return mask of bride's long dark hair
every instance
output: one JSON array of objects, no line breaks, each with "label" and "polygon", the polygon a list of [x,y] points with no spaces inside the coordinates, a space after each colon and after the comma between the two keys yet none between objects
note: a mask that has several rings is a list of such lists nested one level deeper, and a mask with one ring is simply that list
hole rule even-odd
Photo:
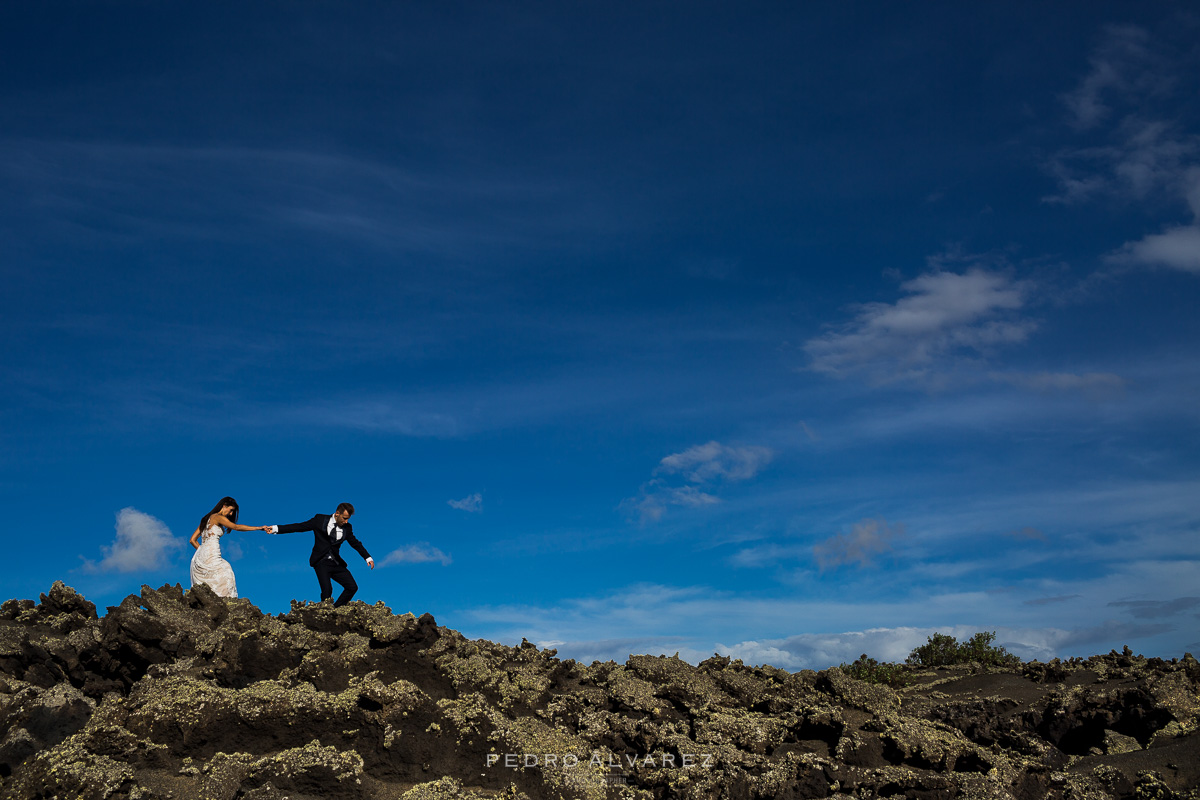
[{"label": "bride's long dark hair", "polygon": [[233,505],[233,512],[228,517],[231,522],[236,523],[238,519],[239,509],[237,501],[232,498],[227,496],[222,498],[214,507],[211,511],[204,515],[200,521],[199,530],[203,531],[207,529],[209,518],[213,515],[221,512],[222,508],[227,505]]}]

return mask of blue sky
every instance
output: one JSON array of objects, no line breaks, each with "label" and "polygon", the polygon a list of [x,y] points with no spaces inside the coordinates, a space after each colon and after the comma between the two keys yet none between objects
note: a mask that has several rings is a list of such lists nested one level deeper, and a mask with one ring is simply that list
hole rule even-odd
[{"label": "blue sky", "polygon": [[[0,492],[14,520],[2,596],[35,597],[60,578],[103,607],[148,584],[188,583],[188,535],[221,495],[237,497],[245,524],[292,523],[352,501],[357,533],[381,564],[373,573],[352,557],[361,599],[435,617],[473,637],[536,642],[582,660],[664,652],[699,660],[717,651],[798,670],[870,655],[899,660],[935,630],[964,636],[983,629],[1023,657],[1084,655],[1123,646],[1169,658],[1200,647],[1200,320],[1200,16],[1187,4],[716,4],[379,4],[63,3],[0,6],[0,268],[3,278]],[[305,538],[236,533],[225,539],[241,593],[270,613],[318,596]]]}]

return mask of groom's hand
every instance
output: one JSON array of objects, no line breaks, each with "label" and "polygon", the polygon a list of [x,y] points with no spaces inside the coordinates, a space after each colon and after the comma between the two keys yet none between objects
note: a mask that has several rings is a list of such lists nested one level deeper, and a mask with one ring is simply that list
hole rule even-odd
[{"label": "groom's hand", "polygon": [[373,571],[375,565],[372,557],[367,557],[366,562]]}]

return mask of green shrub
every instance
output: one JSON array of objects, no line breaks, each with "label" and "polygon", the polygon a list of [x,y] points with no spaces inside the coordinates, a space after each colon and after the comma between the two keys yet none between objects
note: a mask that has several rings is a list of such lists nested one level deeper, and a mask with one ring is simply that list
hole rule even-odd
[{"label": "green shrub", "polygon": [[991,644],[995,637],[995,632],[977,632],[972,638],[960,646],[960,652],[964,661],[974,662],[992,666],[1011,666],[1021,664],[1021,659],[1017,656],[1009,653],[1005,648]]},{"label": "green shrub", "polygon": [[907,659],[907,664],[929,667],[944,666],[959,663],[959,644],[953,636],[936,633],[928,638],[927,643],[916,648],[910,653]]},{"label": "green shrub", "polygon": [[863,654],[851,664],[842,663],[838,668],[850,677],[870,683],[882,684],[896,688],[902,687],[908,683],[908,677],[902,665],[888,662],[880,662]]},{"label": "green shrub", "polygon": [[914,649],[907,658],[907,664],[925,667],[936,667],[958,664],[977,663],[989,666],[1013,666],[1021,663],[1020,658],[1007,652],[1005,648],[991,645],[995,637],[995,632],[978,632],[967,641],[960,644],[953,636],[936,633],[928,638],[927,643]]}]

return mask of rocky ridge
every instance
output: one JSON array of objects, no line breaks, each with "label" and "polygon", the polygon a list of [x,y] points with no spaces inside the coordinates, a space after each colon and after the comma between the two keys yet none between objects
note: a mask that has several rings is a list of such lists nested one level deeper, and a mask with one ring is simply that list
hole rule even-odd
[{"label": "rocky ridge", "polygon": [[395,615],[382,604],[352,603],[345,607],[294,602],[290,613],[266,616],[247,600],[220,599],[205,587],[145,587],[100,618],[93,604],[59,581],[38,602],[11,599],[0,606],[0,795],[6,798],[271,800],[315,798],[435,800],[495,797],[534,800],[557,798],[953,798],[1198,800],[1200,793],[1200,664],[1190,656],[1168,662],[1124,653],[987,670],[975,665],[911,672],[912,685],[899,690],[855,680],[839,669],[792,672],[713,657],[695,667],[676,658],[633,656],[624,664],[559,660],[554,651],[469,640],[429,616]]}]

